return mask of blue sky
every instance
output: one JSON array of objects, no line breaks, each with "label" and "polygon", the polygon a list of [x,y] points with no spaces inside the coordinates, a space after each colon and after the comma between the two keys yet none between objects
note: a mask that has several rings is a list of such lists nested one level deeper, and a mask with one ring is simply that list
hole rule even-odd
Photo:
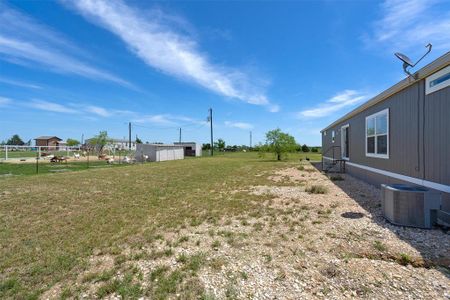
[{"label": "blue sky", "polygon": [[121,138],[128,135],[128,122],[132,122],[133,133],[145,141],[172,142],[178,140],[178,127],[182,127],[182,140],[209,142],[209,125],[204,122],[211,106],[214,113],[215,138],[222,138],[229,144],[249,144],[249,132],[253,131],[253,143],[264,142],[264,132],[278,127],[294,136],[298,142],[313,145],[320,145],[320,129],[347,112],[403,78],[401,64],[392,54],[398,50],[415,59],[421,56],[430,41],[434,50],[419,67],[450,50],[450,2],[428,1],[322,1],[178,1],[109,1],[82,0],[74,1],[0,1],[0,141],[16,133],[28,140],[40,135],[56,135],[64,139],[88,137],[106,129],[111,137]]}]

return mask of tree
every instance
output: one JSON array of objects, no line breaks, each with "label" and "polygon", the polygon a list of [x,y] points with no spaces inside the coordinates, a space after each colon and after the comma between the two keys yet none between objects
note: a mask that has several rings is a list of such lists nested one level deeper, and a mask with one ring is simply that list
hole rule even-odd
[{"label": "tree", "polygon": [[80,142],[78,140],[69,138],[66,140],[67,146],[76,146],[80,144]]},{"label": "tree", "polygon": [[266,133],[266,143],[264,147],[266,151],[271,152],[275,154],[277,158],[277,160],[281,160],[283,154],[290,152],[295,150],[296,146],[296,142],[294,137],[286,133],[283,133],[280,129],[276,129],[270,131]]},{"label": "tree", "polygon": [[217,142],[213,143],[216,144],[213,146],[219,150],[219,151],[223,151],[224,150],[226,145],[224,140],[222,139],[218,139]]},{"label": "tree", "polygon": [[8,145],[18,145],[20,146],[25,144],[18,134],[14,134],[6,143]]},{"label": "tree", "polygon": [[95,146],[95,147],[99,154],[101,154],[103,150],[103,149],[107,144],[111,142],[111,140],[108,136],[107,131],[100,131],[98,135],[95,136],[89,140],[89,144]]},{"label": "tree", "polygon": [[202,150],[207,151],[205,150],[210,150],[211,149],[211,145],[208,143],[204,144],[202,144]]},{"label": "tree", "polygon": [[142,144],[143,143],[141,139],[136,136],[136,142],[135,140],[136,144]]},{"label": "tree", "polygon": [[302,152],[310,152],[310,151],[309,147],[305,144],[301,147]]}]

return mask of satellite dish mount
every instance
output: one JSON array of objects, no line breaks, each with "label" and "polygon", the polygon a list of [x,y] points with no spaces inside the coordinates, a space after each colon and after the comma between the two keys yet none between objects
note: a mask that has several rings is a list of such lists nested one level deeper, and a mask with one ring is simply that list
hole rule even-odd
[{"label": "satellite dish mount", "polygon": [[430,43],[425,47],[429,49],[427,51],[417,62],[413,63],[412,63],[411,59],[407,56],[401,53],[395,53],[395,56],[403,62],[403,69],[406,75],[407,74],[409,76],[414,77],[412,78],[417,79],[417,73],[416,75],[412,75],[408,69],[408,68],[412,68],[416,66],[423,58],[431,52],[432,46]]}]

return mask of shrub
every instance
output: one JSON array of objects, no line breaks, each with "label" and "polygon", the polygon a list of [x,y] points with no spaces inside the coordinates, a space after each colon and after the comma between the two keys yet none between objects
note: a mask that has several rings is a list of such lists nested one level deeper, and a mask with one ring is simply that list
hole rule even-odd
[{"label": "shrub", "polygon": [[313,185],[311,186],[306,188],[305,191],[310,194],[324,194],[328,193],[328,191],[327,187],[320,185]]}]

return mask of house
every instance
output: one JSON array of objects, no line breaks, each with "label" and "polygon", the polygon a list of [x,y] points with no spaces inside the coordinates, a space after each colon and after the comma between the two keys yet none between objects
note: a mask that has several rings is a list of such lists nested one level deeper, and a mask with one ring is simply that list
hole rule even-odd
[{"label": "house", "polygon": [[202,145],[194,142],[176,142],[173,144],[180,146],[182,146],[184,149],[184,155],[187,156],[194,156],[198,157],[202,156]]},{"label": "house", "polygon": [[184,159],[184,150],[183,146],[166,144],[137,144],[135,156],[135,159],[140,162],[147,161],[159,162],[160,161],[175,160]]},{"label": "house", "polygon": [[39,147],[48,147],[52,149],[59,149],[60,146],[64,143],[65,146],[65,143],[60,138],[56,136],[40,136],[36,138],[35,139],[35,146]]},{"label": "house", "polygon": [[[111,150],[115,149],[116,150],[136,150],[136,142],[132,140],[130,144],[128,139],[119,139],[111,138],[113,139],[108,139],[108,143],[105,147]],[[90,138],[85,140],[86,145],[91,144],[92,144],[95,139],[94,138]],[[131,147],[128,146],[131,145]]]},{"label": "house", "polygon": [[[113,148],[117,150],[126,150],[130,149],[132,150],[136,150],[136,143],[135,141],[131,141],[131,145],[129,142],[129,140],[125,139],[114,139],[114,138],[110,140],[110,142]],[[129,145],[129,143],[130,144],[130,148]]]},{"label": "house", "polygon": [[442,210],[450,213],[450,51],[424,67],[411,76],[399,82],[337,120],[322,130],[322,146],[324,161],[330,165],[342,161],[345,165],[345,171],[356,177],[377,185],[384,183],[404,183],[423,186],[442,192]]}]

